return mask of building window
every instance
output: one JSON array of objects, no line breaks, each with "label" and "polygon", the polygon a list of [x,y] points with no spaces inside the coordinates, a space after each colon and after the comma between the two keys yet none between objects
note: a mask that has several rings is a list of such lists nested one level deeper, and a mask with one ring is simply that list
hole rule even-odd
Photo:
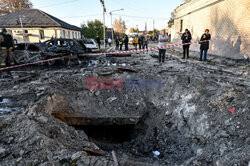
[{"label": "building window", "polygon": [[44,31],[45,30],[39,30],[40,39],[44,39],[45,38]]},{"label": "building window", "polygon": [[70,31],[68,31],[68,38],[70,38]]},{"label": "building window", "polygon": [[183,20],[180,20],[180,32],[184,31],[183,30]]},{"label": "building window", "polygon": [[24,30],[24,33],[28,33],[28,30]]},{"label": "building window", "polygon": [[63,32],[63,38],[66,38],[66,33],[64,29]]}]

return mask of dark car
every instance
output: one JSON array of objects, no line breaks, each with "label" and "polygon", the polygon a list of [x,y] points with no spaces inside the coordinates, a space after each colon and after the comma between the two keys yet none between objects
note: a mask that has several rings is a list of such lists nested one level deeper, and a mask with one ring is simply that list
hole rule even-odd
[{"label": "dark car", "polygon": [[68,53],[77,55],[78,54],[82,54],[86,52],[85,49],[77,40],[73,39],[65,39],[59,38],[61,39],[51,39],[47,41],[44,42],[44,43],[46,46],[47,51],[52,52],[54,52],[59,53],[57,52],[64,53]]},{"label": "dark car", "polygon": [[63,39],[59,38],[61,39],[53,39],[46,41],[42,43],[23,43],[15,44],[15,53],[14,57],[15,61],[19,64],[26,63],[35,62],[40,60],[44,60],[57,57],[72,55],[70,59],[77,59],[78,55],[86,52],[86,48],[85,50],[83,46],[81,46],[77,40],[71,39]]},{"label": "dark car", "polygon": [[41,43],[17,43],[19,44],[15,44],[14,49],[15,47],[15,51],[14,58],[15,60],[18,64],[32,62],[38,61],[44,59],[45,59],[46,55],[45,56],[46,51],[46,47]]}]

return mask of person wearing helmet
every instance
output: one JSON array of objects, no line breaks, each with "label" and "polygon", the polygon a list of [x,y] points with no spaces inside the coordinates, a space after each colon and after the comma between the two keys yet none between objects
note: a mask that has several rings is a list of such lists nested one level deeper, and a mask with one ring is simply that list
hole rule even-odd
[{"label": "person wearing helmet", "polygon": [[2,67],[6,66],[7,58],[9,56],[10,65],[14,65],[14,61],[13,59],[12,52],[14,45],[14,41],[11,35],[9,34],[8,33],[6,29],[4,28],[3,27],[2,32],[0,39],[1,54],[0,65]]}]

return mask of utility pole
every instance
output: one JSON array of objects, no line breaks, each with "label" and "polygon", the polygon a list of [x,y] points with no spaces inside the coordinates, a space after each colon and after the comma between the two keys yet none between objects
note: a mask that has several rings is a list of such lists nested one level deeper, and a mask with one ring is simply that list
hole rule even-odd
[{"label": "utility pole", "polygon": [[101,4],[102,2],[103,8],[103,27],[104,35],[103,33],[104,39],[104,49],[106,49],[106,44],[105,40],[106,36],[105,27],[105,14],[106,10],[104,2],[104,0],[100,0]]},{"label": "utility pole", "polygon": [[111,20],[111,24],[112,38],[112,42],[114,45],[114,39],[113,28],[112,15],[113,12],[125,10],[123,8],[122,9],[116,10],[114,10],[110,12]]}]

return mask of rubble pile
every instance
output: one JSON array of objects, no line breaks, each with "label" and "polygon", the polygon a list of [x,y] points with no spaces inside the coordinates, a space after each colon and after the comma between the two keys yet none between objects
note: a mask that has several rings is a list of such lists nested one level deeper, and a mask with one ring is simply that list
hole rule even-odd
[{"label": "rubble pile", "polygon": [[[0,116],[0,165],[47,165],[51,164],[66,165],[114,165],[114,155],[110,152],[114,150],[118,161],[120,165],[223,165],[248,165],[249,153],[249,100],[250,84],[248,63],[231,63],[212,61],[205,63],[192,60],[182,60],[177,56],[178,52],[168,51],[172,55],[165,64],[159,65],[157,60],[146,54],[135,54],[130,57],[113,57],[109,59],[91,60],[88,66],[78,65],[73,67],[47,70],[35,70],[30,79],[13,81],[7,73],[7,78],[1,80],[0,94],[4,98],[10,98],[11,102],[7,105],[0,103],[0,107],[20,108],[11,113],[6,113]],[[104,82],[105,86],[110,85],[107,79],[123,80],[122,87],[117,89],[117,83],[113,89],[102,88],[88,89],[88,78],[95,78]],[[128,140],[124,141],[118,140],[107,140],[106,134],[97,139],[87,133],[99,133],[108,126],[106,133],[124,135],[130,135]],[[150,86],[140,86],[139,80],[161,80],[161,86],[157,88]],[[136,80],[135,87],[128,87],[128,80]],[[110,126],[119,127],[114,131]],[[93,127],[100,126],[99,130]],[[130,127],[129,132],[125,131]]]}]

